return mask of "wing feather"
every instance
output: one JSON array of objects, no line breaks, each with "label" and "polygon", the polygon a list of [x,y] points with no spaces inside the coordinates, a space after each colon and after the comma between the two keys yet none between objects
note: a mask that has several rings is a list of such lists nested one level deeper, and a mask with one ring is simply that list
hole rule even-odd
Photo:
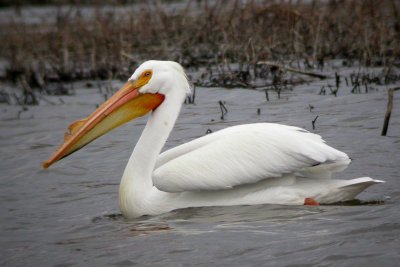
[{"label": "wing feather", "polygon": [[[315,176],[330,177],[330,172],[340,169],[344,169],[350,161],[346,154],[325,144],[321,137],[306,131],[300,128],[276,124],[263,123],[261,124],[251,124],[232,127],[210,134],[172,149],[161,154],[157,162],[153,177],[153,183],[158,189],[168,192],[176,192],[227,189],[244,184],[255,183],[264,179],[280,177],[286,173],[307,174]],[[328,167],[333,164],[336,168],[322,168],[325,163]],[[311,171],[318,166],[318,172]]]}]

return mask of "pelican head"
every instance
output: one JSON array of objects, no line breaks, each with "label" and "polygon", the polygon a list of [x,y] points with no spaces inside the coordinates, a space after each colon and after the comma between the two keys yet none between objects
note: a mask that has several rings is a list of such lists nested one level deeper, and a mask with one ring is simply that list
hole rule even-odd
[{"label": "pelican head", "polygon": [[187,77],[183,68],[179,63],[171,61],[159,61],[151,60],[143,63],[137,68],[133,74],[129,79],[128,82],[134,82],[139,80],[143,78],[143,75],[149,78],[145,84],[139,88],[139,93],[150,93],[154,94],[157,93],[167,95],[169,90],[179,90],[181,87],[185,92],[186,94],[190,93],[190,87],[188,82]]},{"label": "pelican head", "polygon": [[152,60],[145,62],[138,67],[129,79],[127,83],[88,117],[74,122],[68,127],[68,131],[64,137],[64,142],[54,153],[50,158],[43,163],[43,167],[47,168],[55,162],[71,154],[99,137],[125,123],[134,119],[145,115],[154,110],[163,103],[164,99],[170,95],[172,90],[182,90],[180,95],[184,96],[190,91],[190,87],[184,71],[181,65],[175,62],[169,61],[156,61]]}]

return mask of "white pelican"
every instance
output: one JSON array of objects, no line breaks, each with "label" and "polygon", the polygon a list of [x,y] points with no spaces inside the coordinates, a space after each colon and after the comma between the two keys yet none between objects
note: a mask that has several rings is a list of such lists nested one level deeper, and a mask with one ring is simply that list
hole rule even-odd
[{"label": "white pelican", "polygon": [[341,171],[347,167],[351,160],[346,154],[327,145],[320,136],[296,127],[267,123],[249,124],[230,127],[183,144],[160,154],[163,147],[176,121],[185,98],[191,90],[183,68],[178,63],[169,61],[146,61],[137,69],[124,86],[87,118],[72,123],[61,147],[43,164],[44,168],[79,149],[110,130],[147,113],[151,113],[145,128],[128,162],[120,184],[119,193],[119,204],[123,215],[129,218],[163,213],[173,210],[188,207],[262,204],[266,203],[292,205],[317,205],[349,200],[371,185],[384,182],[365,177],[348,180],[338,180],[330,179],[332,173]]}]

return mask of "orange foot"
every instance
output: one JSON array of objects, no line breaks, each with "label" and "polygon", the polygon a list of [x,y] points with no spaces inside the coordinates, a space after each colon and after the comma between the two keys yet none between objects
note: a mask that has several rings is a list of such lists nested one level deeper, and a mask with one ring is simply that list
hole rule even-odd
[{"label": "orange foot", "polygon": [[305,198],[304,203],[304,205],[313,206],[318,206],[321,204],[315,200],[316,199],[310,198]]}]

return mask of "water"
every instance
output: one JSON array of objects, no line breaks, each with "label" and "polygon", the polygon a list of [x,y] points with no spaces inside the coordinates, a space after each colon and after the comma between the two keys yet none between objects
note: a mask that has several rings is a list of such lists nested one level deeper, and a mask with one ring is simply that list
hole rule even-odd
[{"label": "water", "polygon": [[[373,201],[367,205],[345,205],[310,207],[269,205],[228,207],[192,208],[134,220],[126,220],[119,213],[117,202],[119,181],[128,158],[144,126],[146,117],[135,121],[94,142],[85,148],[46,170],[41,169],[41,164],[60,144],[64,131],[69,123],[89,114],[103,99],[96,89],[79,89],[76,96],[62,96],[65,104],[51,105],[45,102],[24,112],[17,118],[20,107],[0,105],[0,166],[1,170],[0,189],[1,213],[0,266],[181,266],[202,265],[235,266],[362,266],[395,266],[400,260],[400,181],[399,177],[400,127],[400,98],[396,93],[388,137],[380,136],[386,104],[386,87],[377,86],[367,94],[350,94],[350,88],[341,88],[337,97],[330,95],[318,95],[321,85],[326,85],[328,81],[315,81],[306,85],[296,86],[292,92],[283,92],[280,99],[270,91],[270,102],[266,102],[264,92],[237,89],[233,90],[198,88],[195,105],[185,105],[175,128],[166,145],[172,147],[205,134],[208,128],[213,131],[232,125],[253,122],[276,122],[299,126],[321,134],[329,144],[348,153],[353,159],[351,166],[338,176],[344,178],[367,176],[387,181],[382,185],[373,186],[359,196],[364,201]],[[220,119],[218,100],[224,101],[229,111],[224,120]],[[311,121],[318,115],[316,129],[312,130]],[[48,97],[51,101],[58,102],[60,97]],[[315,107],[310,113],[309,104]],[[75,87],[85,87],[80,83]]]}]

